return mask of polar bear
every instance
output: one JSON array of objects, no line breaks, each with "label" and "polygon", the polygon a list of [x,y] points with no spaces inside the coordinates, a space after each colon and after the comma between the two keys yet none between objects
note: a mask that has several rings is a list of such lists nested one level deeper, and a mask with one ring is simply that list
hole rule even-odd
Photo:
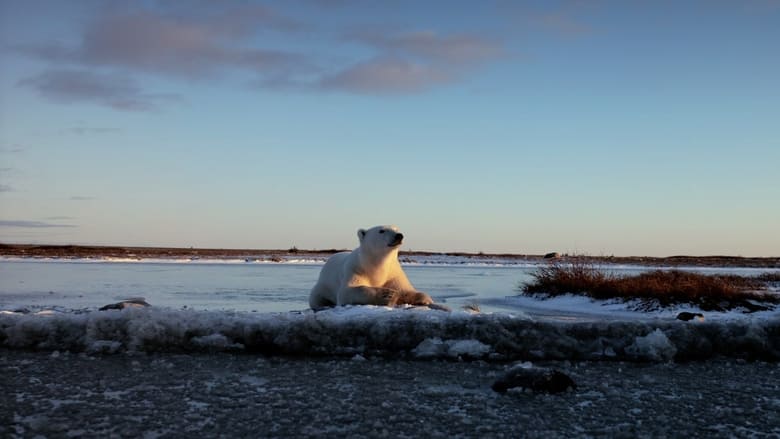
[{"label": "polar bear", "polygon": [[433,301],[429,295],[415,290],[405,274],[398,260],[398,251],[404,237],[397,227],[384,225],[358,230],[359,247],[350,252],[343,252],[335,254],[328,259],[322,269],[318,280],[311,291],[309,301],[311,308],[315,310],[330,306],[354,304],[387,305],[391,306],[403,304],[420,305],[432,305]]}]

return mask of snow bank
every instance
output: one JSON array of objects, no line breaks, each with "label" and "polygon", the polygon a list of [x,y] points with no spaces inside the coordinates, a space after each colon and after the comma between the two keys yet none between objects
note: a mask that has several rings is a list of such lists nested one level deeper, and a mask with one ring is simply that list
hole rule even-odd
[{"label": "snow bank", "polygon": [[523,314],[474,314],[463,312],[450,313],[417,308],[398,308],[355,306],[316,312],[270,313],[266,314],[219,311],[176,310],[153,307],[98,312],[33,314],[9,313],[0,314],[0,346],[15,349],[61,350],[108,354],[131,351],[159,352],[220,351],[296,355],[367,355],[421,358],[478,358],[492,360],[622,360],[659,362],[673,360],[704,359],[719,355],[755,359],[780,360],[780,318],[769,319],[711,322],[683,322],[669,319],[573,322],[536,321]]}]

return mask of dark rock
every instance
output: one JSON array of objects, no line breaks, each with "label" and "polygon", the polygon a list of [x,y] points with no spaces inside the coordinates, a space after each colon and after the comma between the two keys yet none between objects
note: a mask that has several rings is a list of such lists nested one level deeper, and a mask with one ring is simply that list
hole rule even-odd
[{"label": "dark rock", "polygon": [[499,393],[505,393],[508,389],[520,387],[523,390],[529,389],[534,392],[545,393],[560,393],[565,391],[570,388],[574,390],[577,387],[575,382],[567,375],[557,370],[545,368],[516,366],[510,369],[492,385],[492,389]]},{"label": "dark rock", "polygon": [[685,321],[689,321],[695,318],[698,318],[703,320],[704,317],[702,313],[682,312],[681,312],[675,317],[679,320]]},{"label": "dark rock", "polygon": [[146,302],[144,298],[132,298],[117,303],[106,305],[98,309],[101,311],[110,310],[121,310],[127,308],[133,307],[138,308],[151,306]]},{"label": "dark rock", "polygon": [[552,252],[544,255],[544,259],[557,259],[561,258],[561,257],[560,253],[556,252]]}]

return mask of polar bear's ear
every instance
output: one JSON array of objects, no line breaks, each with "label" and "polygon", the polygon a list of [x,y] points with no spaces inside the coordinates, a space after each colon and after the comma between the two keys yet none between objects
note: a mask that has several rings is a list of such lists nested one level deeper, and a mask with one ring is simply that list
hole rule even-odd
[{"label": "polar bear's ear", "polygon": [[366,234],[366,230],[362,229],[359,229],[357,233],[359,240],[362,244],[362,242]]}]

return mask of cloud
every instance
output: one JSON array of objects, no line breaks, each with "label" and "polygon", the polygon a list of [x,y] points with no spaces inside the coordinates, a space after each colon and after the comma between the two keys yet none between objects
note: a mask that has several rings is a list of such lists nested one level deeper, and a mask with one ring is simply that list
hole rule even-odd
[{"label": "cloud", "polygon": [[89,201],[97,199],[95,197],[87,196],[72,196],[71,195],[70,200],[75,201]]},{"label": "cloud", "polygon": [[[127,2],[118,7],[104,8],[89,20],[74,44],[44,43],[15,47],[23,53],[50,63],[49,69],[19,83],[37,90],[46,98],[60,102],[90,102],[125,111],[145,111],[159,107],[167,96],[146,93],[140,85],[143,77],[162,76],[193,80],[220,79],[235,74],[243,75],[246,82],[262,88],[306,92],[333,90],[353,93],[386,94],[420,93],[439,85],[458,81],[482,67],[505,56],[505,49],[501,41],[462,32],[441,33],[431,30],[411,30],[400,32],[363,31],[344,34],[323,32],[316,27],[277,14],[267,7],[251,4],[199,1],[188,2]],[[356,43],[369,51],[353,59],[344,57]],[[328,49],[315,51],[310,43],[312,36],[329,44]],[[301,53],[289,47],[303,48]]]},{"label": "cloud", "polygon": [[262,74],[298,66],[304,61],[302,56],[286,51],[248,47],[250,37],[264,27],[289,30],[297,27],[291,21],[277,17],[265,8],[257,6],[243,6],[239,7],[216,8],[157,10],[127,10],[119,13],[113,12],[101,14],[87,26],[78,45],[74,48],[57,45],[39,45],[20,47],[23,52],[51,62],[67,62],[85,66],[117,67],[148,73],[169,75],[194,79],[208,79],[219,75],[227,69],[240,69],[254,71]]},{"label": "cloud", "polygon": [[443,83],[450,79],[450,75],[436,67],[401,59],[385,59],[379,58],[355,65],[331,76],[325,77],[320,80],[319,86],[326,89],[334,89],[365,93],[412,93],[419,92],[437,84]]},{"label": "cloud", "polygon": [[537,17],[536,18],[536,23],[546,29],[559,34],[569,36],[576,36],[585,35],[593,33],[592,27],[578,20],[563,13],[555,13],[543,14]]},{"label": "cloud", "polygon": [[401,55],[411,56],[452,66],[476,66],[504,55],[504,50],[498,42],[474,35],[464,34],[442,35],[432,31],[410,31],[392,34],[369,32],[355,33],[348,37],[362,43],[370,45],[385,52],[395,53]]},{"label": "cloud", "polygon": [[[13,192],[16,190],[11,186],[6,184],[0,183],[0,193]],[[12,174],[15,170],[15,169],[11,167],[1,167],[0,170],[0,176],[5,175]]]},{"label": "cloud", "polygon": [[21,146],[17,145],[13,145],[10,147],[0,147],[0,154],[16,154],[21,153],[25,151],[25,148]]},{"label": "cloud", "polygon": [[67,224],[57,224],[46,222],[39,221],[21,220],[0,220],[0,227],[19,228],[74,228],[79,226]]},{"label": "cloud", "polygon": [[513,28],[520,30],[530,29],[545,34],[576,38],[591,34],[596,31],[588,18],[594,10],[604,6],[598,2],[593,2],[577,0],[563,0],[558,2],[544,2],[534,5],[524,2],[507,2],[504,6],[504,16],[513,24]]},{"label": "cloud", "polygon": [[61,132],[66,133],[71,133],[79,135],[100,134],[104,134],[121,132],[122,130],[118,128],[102,127],[91,127],[87,126],[79,125],[62,130]]},{"label": "cloud", "polygon": [[148,111],[157,109],[160,102],[179,100],[177,95],[151,94],[144,93],[133,80],[125,76],[99,73],[83,70],[47,70],[38,75],[20,80],[17,85],[33,88],[45,98],[58,102],[69,103],[81,101],[89,101],[124,111]]},{"label": "cloud", "polygon": [[367,61],[360,62],[331,75],[322,77],[319,82],[320,87],[327,89],[337,89],[363,93],[415,93],[424,91],[435,86],[455,81],[490,61],[504,56],[504,50],[498,42],[475,36],[463,34],[441,35],[432,31],[415,31],[390,34],[371,32],[360,32],[347,35],[347,39],[372,47],[377,51],[376,57]]}]

